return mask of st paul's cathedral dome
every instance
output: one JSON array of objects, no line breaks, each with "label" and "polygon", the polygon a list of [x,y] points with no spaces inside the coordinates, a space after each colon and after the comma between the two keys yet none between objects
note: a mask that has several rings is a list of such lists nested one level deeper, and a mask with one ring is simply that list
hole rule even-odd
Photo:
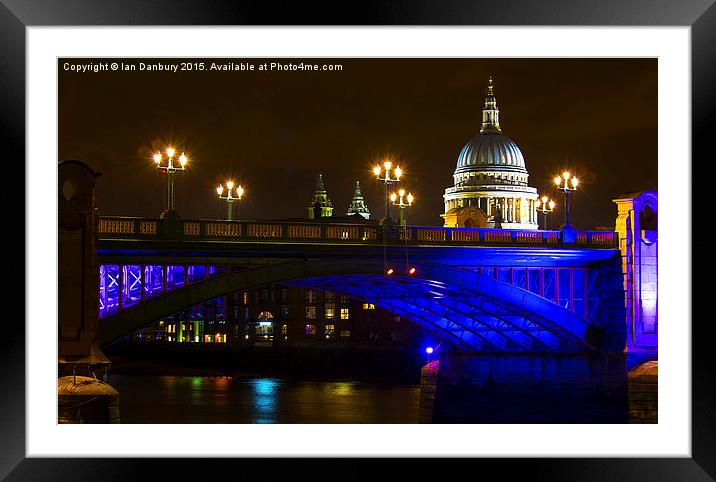
[{"label": "st paul's cathedral dome", "polygon": [[445,212],[442,216],[445,220],[445,226],[454,227],[496,227],[522,229],[537,229],[537,215],[535,202],[538,198],[537,189],[528,186],[528,174],[524,157],[518,145],[503,133],[499,121],[499,111],[495,97],[493,81],[490,76],[482,112],[482,120],[479,133],[469,140],[459,153],[454,174],[454,186],[444,190]]}]

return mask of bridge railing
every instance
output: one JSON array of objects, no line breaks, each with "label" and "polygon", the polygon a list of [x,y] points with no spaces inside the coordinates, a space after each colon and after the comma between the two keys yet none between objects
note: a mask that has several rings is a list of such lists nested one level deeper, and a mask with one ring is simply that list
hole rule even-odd
[{"label": "bridge railing", "polygon": [[[394,227],[386,232],[383,227],[375,225],[336,223],[206,220],[178,219],[167,220],[152,218],[101,216],[99,220],[99,239],[128,239],[194,241],[235,241],[240,242],[283,241],[321,243],[372,244],[382,243],[385,233],[387,244],[471,246],[476,245],[506,245],[551,247],[563,245],[562,231],[477,228],[452,228],[425,226]],[[618,247],[617,233],[606,231],[577,231],[575,242],[568,246],[609,249]]]}]

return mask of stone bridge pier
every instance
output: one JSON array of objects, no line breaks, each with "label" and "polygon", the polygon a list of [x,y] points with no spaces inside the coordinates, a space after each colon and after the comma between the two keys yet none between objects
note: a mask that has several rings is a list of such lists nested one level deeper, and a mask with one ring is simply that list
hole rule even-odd
[{"label": "stone bridge pier", "polygon": [[59,186],[58,213],[58,396],[58,423],[119,423],[118,392],[104,381],[110,362],[102,353],[96,339],[98,324],[98,266],[96,254],[98,218],[95,211],[95,198],[94,193],[95,179],[99,174],[80,161],[64,161],[59,164],[58,175]]}]

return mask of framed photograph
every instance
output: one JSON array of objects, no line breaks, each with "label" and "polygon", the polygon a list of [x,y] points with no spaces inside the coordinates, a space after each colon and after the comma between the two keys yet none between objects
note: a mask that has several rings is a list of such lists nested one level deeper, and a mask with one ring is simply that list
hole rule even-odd
[{"label": "framed photograph", "polygon": [[274,468],[266,458],[285,458],[288,470],[324,463],[329,473],[368,478],[374,457],[401,457],[415,474],[444,474],[443,459],[460,458],[465,471],[516,463],[506,478],[525,479],[537,471],[547,480],[713,480],[716,469],[709,323],[692,323],[691,244],[693,159],[710,159],[708,122],[716,111],[716,8],[710,0],[683,4],[510,1],[356,5],[350,18],[320,2],[278,6],[259,2],[158,3],[2,1],[2,116],[10,155],[26,184],[25,336],[8,336],[4,355],[8,390],[3,400],[1,474],[10,480],[79,478],[125,480],[148,468],[185,475],[242,467],[258,475]]}]

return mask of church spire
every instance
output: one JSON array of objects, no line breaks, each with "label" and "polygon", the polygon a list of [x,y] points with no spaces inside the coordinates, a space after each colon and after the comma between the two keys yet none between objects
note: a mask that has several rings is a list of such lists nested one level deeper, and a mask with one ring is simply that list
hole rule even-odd
[{"label": "church spire", "polygon": [[368,220],[371,212],[369,210],[362,195],[360,186],[359,181],[356,181],[355,189],[354,194],[347,212],[348,216],[357,214]]},{"label": "church spire", "polygon": [[309,215],[309,219],[318,219],[318,210],[320,210],[320,217],[331,217],[333,212],[332,202],[328,196],[324,184],[322,174],[319,174],[316,183],[316,185],[312,199],[308,207]]},{"label": "church spire", "polygon": [[499,121],[499,111],[493,90],[493,80],[491,76],[488,78],[487,95],[485,98],[482,114],[482,121],[480,133],[497,133],[501,132]]}]

